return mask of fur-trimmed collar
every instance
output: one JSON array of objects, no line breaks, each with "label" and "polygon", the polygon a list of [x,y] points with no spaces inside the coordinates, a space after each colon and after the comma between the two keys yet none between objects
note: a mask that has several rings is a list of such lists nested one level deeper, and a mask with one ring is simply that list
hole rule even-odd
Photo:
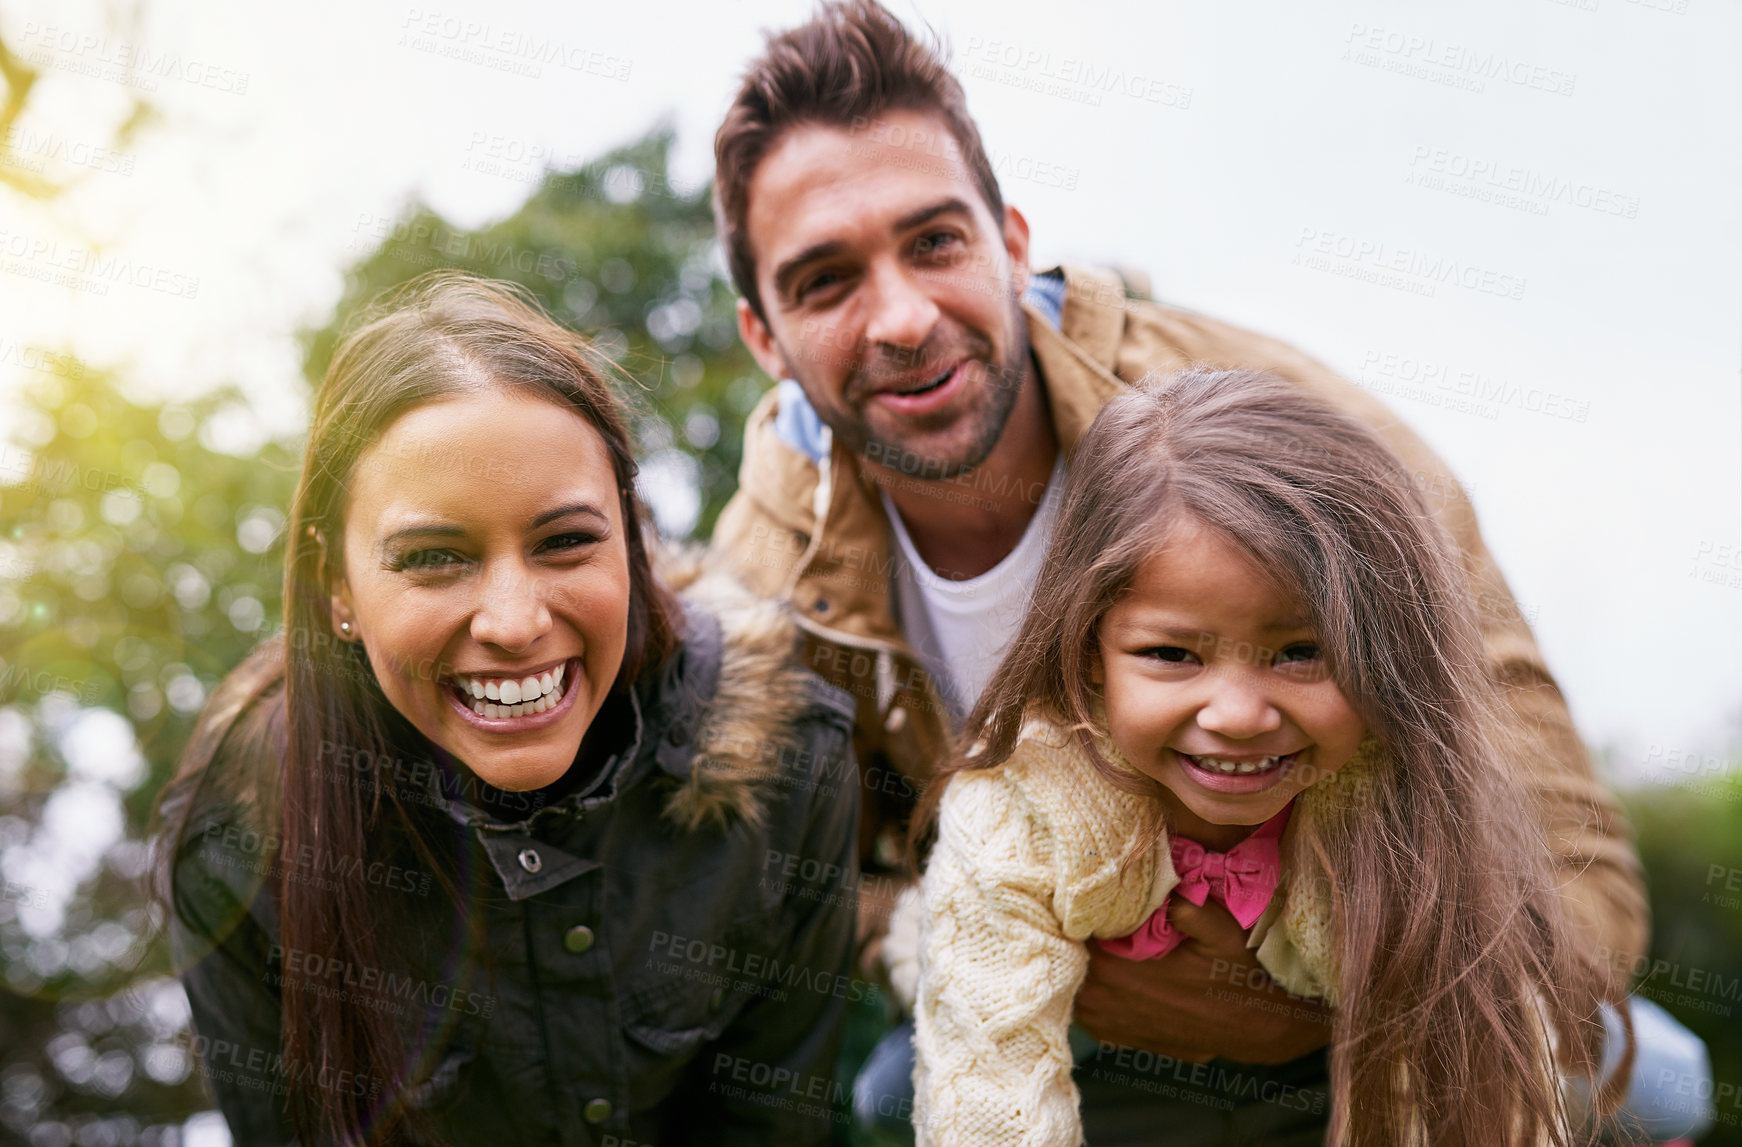
[{"label": "fur-trimmed collar", "polygon": [[693,829],[711,821],[723,825],[734,817],[759,824],[782,767],[798,762],[797,720],[817,698],[811,678],[796,658],[797,629],[788,606],[755,597],[729,574],[707,563],[703,550],[689,549],[660,554],[660,576],[666,585],[719,622],[717,672],[708,672],[708,637],[694,633],[685,635],[691,662],[702,661],[693,699],[702,706],[697,732],[682,754],[670,754],[660,762],[681,781],[665,802],[664,815],[680,828]]}]

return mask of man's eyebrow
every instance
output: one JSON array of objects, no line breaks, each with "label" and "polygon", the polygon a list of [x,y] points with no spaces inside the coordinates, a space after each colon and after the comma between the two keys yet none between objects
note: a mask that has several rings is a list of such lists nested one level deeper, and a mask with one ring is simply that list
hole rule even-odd
[{"label": "man's eyebrow", "polygon": [[943,214],[952,213],[971,214],[971,207],[959,197],[951,197],[937,203],[917,210],[902,217],[895,222],[894,229],[898,231],[905,231],[922,225]]}]

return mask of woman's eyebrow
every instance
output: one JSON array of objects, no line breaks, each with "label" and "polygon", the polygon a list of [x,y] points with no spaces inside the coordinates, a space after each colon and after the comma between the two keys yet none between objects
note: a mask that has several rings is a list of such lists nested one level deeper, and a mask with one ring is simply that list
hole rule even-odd
[{"label": "woman's eyebrow", "polygon": [[392,547],[394,543],[408,538],[421,537],[463,537],[467,533],[463,527],[440,522],[422,522],[398,529],[384,537],[380,544],[384,551]]},{"label": "woman's eyebrow", "polygon": [[578,514],[583,514],[595,517],[608,525],[609,519],[607,514],[590,504],[583,503],[573,503],[544,512],[536,516],[530,524],[531,528],[537,528],[563,517]]},{"label": "woman's eyebrow", "polygon": [[[411,538],[439,537],[443,538],[464,537],[467,532],[464,527],[439,521],[413,522],[385,536],[380,543],[383,550],[391,548],[395,543]],[[545,511],[535,516],[529,524],[529,528],[537,528],[561,518],[573,515],[585,515],[595,517],[608,525],[609,518],[605,513],[588,503],[581,502],[568,504]]]}]

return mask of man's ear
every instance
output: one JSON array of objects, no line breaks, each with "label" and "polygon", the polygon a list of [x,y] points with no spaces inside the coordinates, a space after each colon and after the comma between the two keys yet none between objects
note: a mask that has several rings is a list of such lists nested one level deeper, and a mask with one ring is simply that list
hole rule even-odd
[{"label": "man's ear", "polygon": [[1014,206],[1006,205],[1003,232],[1004,243],[1012,268],[1012,280],[1018,295],[1025,291],[1031,278],[1031,269],[1029,265],[1030,243],[1029,226],[1025,218]]},{"label": "man's ear", "polygon": [[794,377],[779,347],[764,321],[758,316],[745,299],[740,298],[737,303],[737,317],[741,338],[753,357],[767,374],[776,381]]}]

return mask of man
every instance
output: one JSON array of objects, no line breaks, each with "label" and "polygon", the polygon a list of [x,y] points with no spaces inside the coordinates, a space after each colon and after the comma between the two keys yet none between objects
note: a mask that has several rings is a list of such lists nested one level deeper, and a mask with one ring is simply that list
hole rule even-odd
[{"label": "man", "polygon": [[[1507,689],[1520,751],[1566,877],[1566,892],[1593,945],[1612,956],[1619,983],[1647,941],[1647,914],[1637,861],[1617,805],[1595,780],[1562,698],[1478,532],[1469,501],[1442,463],[1383,405],[1291,347],[1201,316],[1140,300],[1117,276],[1072,270],[1031,275],[1026,220],[1004,202],[958,85],[937,56],[871,0],[851,0],[776,38],[753,64],[716,137],[716,214],[738,291],[741,337],[779,384],[748,418],[740,489],[720,517],[712,548],[761,593],[790,600],[807,635],[806,664],[855,695],[864,807],[860,846],[869,890],[893,887],[905,815],[1018,625],[1072,449],[1105,400],[1146,373],[1195,365],[1266,369],[1333,402],[1377,430],[1417,477],[1426,499],[1460,545],[1480,596],[1490,668]],[[1192,938],[1165,959],[1136,964],[1095,953],[1075,1019],[1105,1045],[1147,1049],[1178,1061],[1294,1062],[1328,1041],[1324,1014],[1266,984],[1233,917],[1213,901],[1199,910],[1175,897],[1169,918]],[[861,933],[874,951],[888,897],[866,895]]]}]

